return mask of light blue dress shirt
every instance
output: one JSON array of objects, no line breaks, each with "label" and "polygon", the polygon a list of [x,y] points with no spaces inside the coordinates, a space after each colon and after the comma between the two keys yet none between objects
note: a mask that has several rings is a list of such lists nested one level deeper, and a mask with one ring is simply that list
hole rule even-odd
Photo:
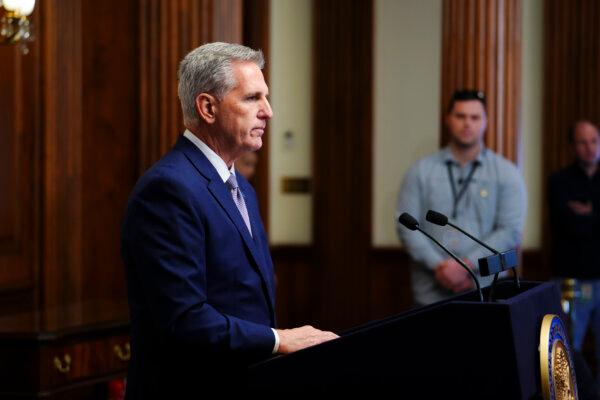
[{"label": "light blue dress shirt", "polygon": [[[421,233],[408,230],[397,222],[398,216],[406,211],[418,220],[421,228],[429,233],[461,258],[466,258],[476,267],[478,258],[489,255],[489,251],[449,226],[441,227],[427,222],[424,217],[429,209],[444,213],[454,223],[499,251],[512,249],[520,243],[526,211],[526,191],[522,177],[515,165],[489,149],[482,148],[476,160],[461,167],[447,147],[418,161],[407,171],[401,186],[396,207],[396,227],[400,238],[411,257],[411,280],[415,303],[419,305],[429,304],[451,296],[452,292],[439,285],[434,276],[436,265],[449,256]],[[453,219],[455,202],[448,168],[450,164],[456,192],[461,192],[474,163],[478,164],[462,196],[456,204],[456,215]],[[482,287],[491,283],[491,277],[480,278]]]}]

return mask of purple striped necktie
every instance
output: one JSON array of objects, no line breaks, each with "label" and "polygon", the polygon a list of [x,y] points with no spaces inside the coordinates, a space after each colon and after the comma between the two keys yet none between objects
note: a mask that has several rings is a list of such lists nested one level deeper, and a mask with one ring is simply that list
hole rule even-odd
[{"label": "purple striped necktie", "polygon": [[226,183],[230,190],[233,200],[237,207],[246,225],[251,236],[252,236],[252,232],[248,213],[244,198],[239,188],[235,175],[232,172]]}]

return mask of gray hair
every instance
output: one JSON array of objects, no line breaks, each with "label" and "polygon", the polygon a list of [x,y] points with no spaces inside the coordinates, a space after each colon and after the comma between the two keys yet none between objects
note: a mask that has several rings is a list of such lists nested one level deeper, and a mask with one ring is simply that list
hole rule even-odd
[{"label": "gray hair", "polygon": [[195,106],[196,97],[201,93],[211,93],[220,100],[237,84],[233,74],[232,63],[238,61],[246,61],[255,63],[261,70],[264,66],[264,59],[262,51],[252,49],[242,45],[219,42],[215,42],[202,45],[188,53],[180,63],[178,74],[178,95],[181,103],[185,125],[196,124],[200,121]]}]

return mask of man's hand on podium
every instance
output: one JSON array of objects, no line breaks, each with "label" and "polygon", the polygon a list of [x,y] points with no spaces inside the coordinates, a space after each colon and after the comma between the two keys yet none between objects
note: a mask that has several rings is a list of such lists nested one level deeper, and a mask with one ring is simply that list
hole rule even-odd
[{"label": "man's hand on podium", "polygon": [[276,330],[279,336],[280,343],[278,353],[285,354],[291,353],[296,351],[334,339],[338,338],[339,336],[332,332],[319,330],[309,325],[291,329],[278,329]]},{"label": "man's hand on podium", "polygon": [[[442,286],[456,293],[462,292],[472,288],[473,287],[473,283],[469,274],[462,266],[452,259],[446,259],[439,263],[435,271],[435,278]],[[463,260],[470,268],[472,264],[467,260]]]}]

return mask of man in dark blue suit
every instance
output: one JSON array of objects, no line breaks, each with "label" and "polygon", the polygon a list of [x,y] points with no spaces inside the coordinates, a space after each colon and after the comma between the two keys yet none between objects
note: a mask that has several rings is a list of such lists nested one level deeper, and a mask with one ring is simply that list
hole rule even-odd
[{"label": "man in dark blue suit", "polygon": [[126,267],[132,328],[132,355],[128,377],[127,399],[196,397],[209,386],[234,389],[243,385],[243,370],[248,364],[277,353],[288,353],[335,338],[335,334],[308,326],[285,330],[275,329],[275,284],[267,237],[259,214],[255,192],[248,182],[234,170],[234,162],[243,153],[260,149],[266,123],[273,115],[268,99],[268,89],[261,71],[264,64],[262,53],[240,45],[221,43],[210,43],[193,50],[182,60],[179,71],[179,92],[186,130],[171,150],[139,179],[130,197],[122,229],[122,252]]}]

